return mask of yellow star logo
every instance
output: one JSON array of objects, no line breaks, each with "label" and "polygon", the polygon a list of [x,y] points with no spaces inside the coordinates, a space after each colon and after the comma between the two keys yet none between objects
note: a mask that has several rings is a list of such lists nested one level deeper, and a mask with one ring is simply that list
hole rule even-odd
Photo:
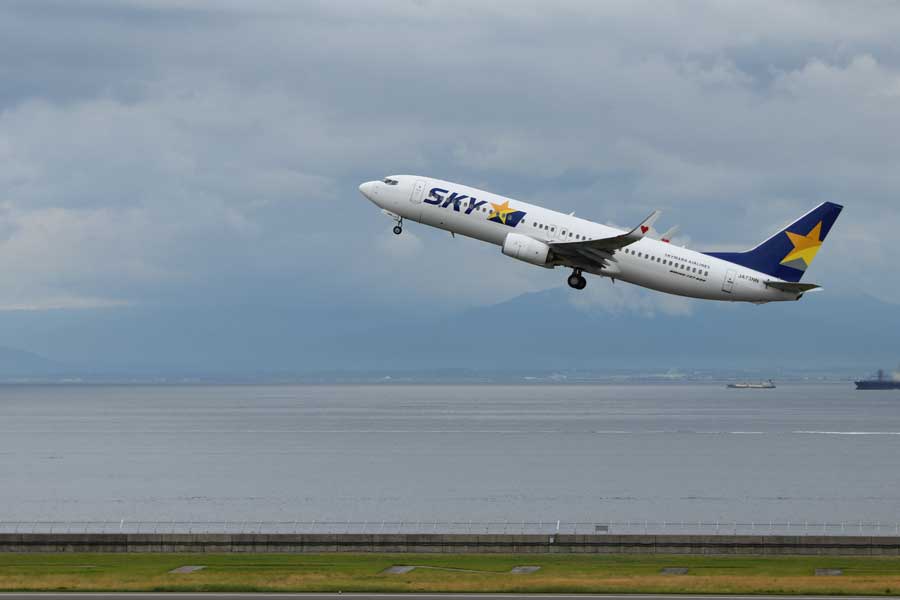
[{"label": "yellow star logo", "polygon": [[490,203],[493,209],[488,218],[490,219],[499,218],[501,223],[505,224],[507,215],[517,211],[509,207],[509,202],[508,200],[501,204]]},{"label": "yellow star logo", "polygon": [[820,239],[822,222],[820,221],[805,236],[788,231],[785,232],[789,238],[794,247],[780,263],[785,264],[800,260],[808,267],[811,263],[822,244],[822,240]]}]

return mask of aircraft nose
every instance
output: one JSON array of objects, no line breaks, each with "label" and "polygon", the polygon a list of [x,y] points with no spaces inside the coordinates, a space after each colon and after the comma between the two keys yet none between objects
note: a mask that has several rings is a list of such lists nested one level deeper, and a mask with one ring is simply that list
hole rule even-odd
[{"label": "aircraft nose", "polygon": [[362,195],[370,201],[374,201],[375,191],[377,182],[373,181],[368,181],[361,184],[358,189]]}]

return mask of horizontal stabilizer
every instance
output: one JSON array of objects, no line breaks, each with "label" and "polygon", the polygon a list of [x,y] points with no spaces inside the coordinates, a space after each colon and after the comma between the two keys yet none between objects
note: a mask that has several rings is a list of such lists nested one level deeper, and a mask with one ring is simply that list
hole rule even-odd
[{"label": "horizontal stabilizer", "polygon": [[800,293],[815,290],[822,290],[821,286],[815,284],[794,282],[769,281],[765,283],[767,286],[787,292]]}]

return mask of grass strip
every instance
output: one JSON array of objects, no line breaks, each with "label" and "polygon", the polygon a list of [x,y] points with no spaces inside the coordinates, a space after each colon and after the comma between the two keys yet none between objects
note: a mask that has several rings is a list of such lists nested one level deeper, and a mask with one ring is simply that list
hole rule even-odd
[{"label": "grass strip", "polygon": [[[447,592],[583,593],[837,594],[900,595],[900,557],[623,555],[397,554],[94,554],[28,554],[0,553],[0,591],[136,591],[223,592],[227,591],[262,592],[286,591],[307,592]],[[421,567],[402,575],[383,573],[393,565],[415,565]],[[511,568],[522,565],[540,566],[538,573],[510,574]],[[661,573],[665,567],[687,567],[688,574],[675,577]],[[184,565],[204,565],[205,569],[191,573],[169,573]],[[840,569],[844,575],[828,577],[815,576],[816,569]]]}]

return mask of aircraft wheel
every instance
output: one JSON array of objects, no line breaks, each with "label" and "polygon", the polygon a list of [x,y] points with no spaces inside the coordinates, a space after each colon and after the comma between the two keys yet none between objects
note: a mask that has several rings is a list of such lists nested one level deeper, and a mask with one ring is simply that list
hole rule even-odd
[{"label": "aircraft wheel", "polygon": [[399,225],[397,225],[393,227],[393,233],[397,235],[400,235],[402,232],[402,227]]},{"label": "aircraft wheel", "polygon": [[585,278],[582,276],[578,276],[578,283],[575,289],[581,290],[585,288],[587,283]]},{"label": "aircraft wheel", "polygon": [[568,277],[567,281],[568,285],[574,289],[582,289],[586,283],[583,277],[575,273],[573,273]]}]

